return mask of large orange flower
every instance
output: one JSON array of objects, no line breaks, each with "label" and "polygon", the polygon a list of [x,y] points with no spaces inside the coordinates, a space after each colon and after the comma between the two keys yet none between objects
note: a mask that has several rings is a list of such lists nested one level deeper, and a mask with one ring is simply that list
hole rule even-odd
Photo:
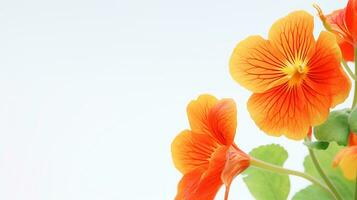
[{"label": "large orange flower", "polygon": [[336,34],[338,38],[338,42],[340,47],[342,51],[343,56],[346,61],[354,61],[354,48],[357,47],[357,0],[349,0],[348,4],[347,4],[346,8],[334,11],[334,12],[326,16],[323,13],[321,9],[317,5],[316,7],[319,13],[319,15],[325,26],[328,30]]},{"label": "large orange flower", "polygon": [[240,42],[235,49],[230,61],[230,73],[234,80],[254,93],[248,101],[248,109],[253,119],[259,127],[269,135],[278,136],[284,135],[289,138],[297,140],[304,138],[307,134],[310,126],[315,126],[325,122],[330,108],[344,101],[348,96],[351,86],[350,81],[340,65],[341,54],[334,35],[323,31],[316,42],[313,35],[313,17],[305,11],[296,11],[277,21],[269,31],[268,41],[259,36],[252,36]]},{"label": "large orange flower", "polygon": [[350,134],[349,146],[341,150],[336,156],[334,160],[333,165],[334,167],[339,166],[341,169],[345,177],[350,180],[356,180],[357,174],[357,135],[353,133]]},{"label": "large orange flower", "polygon": [[231,182],[233,178],[246,169],[249,165],[250,160],[249,156],[240,150],[234,143],[234,139],[237,121],[236,118],[237,113],[234,101],[230,99],[226,99],[218,100],[214,97],[209,95],[200,95],[198,99],[193,101],[188,105],[187,110],[191,130],[186,130],[180,133],[174,140],[172,144],[172,155],[175,166],[183,175],[178,187],[178,192],[175,200],[213,200],[221,186],[225,183],[226,189],[225,199],[227,199]]}]

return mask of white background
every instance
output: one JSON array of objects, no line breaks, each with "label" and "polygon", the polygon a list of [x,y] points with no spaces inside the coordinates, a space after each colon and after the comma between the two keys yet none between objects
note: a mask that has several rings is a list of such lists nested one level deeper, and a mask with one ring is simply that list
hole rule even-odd
[{"label": "white background", "polygon": [[[181,130],[188,128],[185,109],[188,102],[202,93],[210,93],[220,97],[232,97],[237,101],[239,122],[236,143],[246,152],[259,145],[278,142],[288,149],[290,157],[285,166],[302,171],[302,160],[307,151],[301,143],[281,138],[268,137],[257,129],[246,111],[246,103],[250,93],[232,80],[228,72],[228,61],[235,44],[249,35],[258,34],[265,36],[274,21],[294,10],[303,9],[315,14],[311,0],[227,0],[223,1],[199,0],[183,0],[175,1],[155,0],[149,1],[141,0],[65,0],[57,1],[39,0],[9,1],[1,0],[0,5],[0,199],[7,200],[169,200],[174,198],[177,184],[181,176],[171,162],[170,143]],[[248,200],[252,199],[242,180],[239,176],[231,187],[231,199]],[[346,1],[316,0],[326,13],[345,6]],[[308,183],[298,178],[291,178],[292,192],[297,191]],[[320,22],[316,19],[316,33],[322,30]],[[222,189],[216,199],[222,199]],[[350,105],[351,99],[341,107]]]}]

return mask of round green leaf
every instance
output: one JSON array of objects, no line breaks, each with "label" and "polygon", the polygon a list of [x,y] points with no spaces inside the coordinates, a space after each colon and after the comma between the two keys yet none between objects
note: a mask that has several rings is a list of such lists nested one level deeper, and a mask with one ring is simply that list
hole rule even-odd
[{"label": "round green leaf", "polygon": [[348,122],[350,114],[350,110],[349,109],[345,109],[343,110],[339,110],[331,112],[327,120],[322,124],[314,128],[314,134],[316,138],[317,139],[321,141],[331,142],[334,141],[341,145],[342,145],[346,146],[348,142],[348,138],[350,131],[350,126]]},{"label": "round green leaf", "polygon": [[[252,195],[254,196],[256,200],[286,200],[290,191],[290,181],[288,176],[274,173],[264,170],[252,167],[247,169],[244,173],[246,175],[243,179]],[[288,155],[287,151],[282,147],[275,144],[266,145],[253,149],[250,153],[251,156],[269,163],[277,165],[282,166],[287,159]]]}]

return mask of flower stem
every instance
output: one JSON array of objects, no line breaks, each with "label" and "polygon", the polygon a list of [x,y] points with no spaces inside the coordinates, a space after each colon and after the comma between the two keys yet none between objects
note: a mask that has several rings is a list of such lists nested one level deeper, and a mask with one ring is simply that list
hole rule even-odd
[{"label": "flower stem", "polygon": [[343,59],[341,60],[343,67],[344,65],[345,70],[346,70],[351,78],[356,81],[357,77],[356,76],[348,65],[346,61]]},{"label": "flower stem", "polygon": [[353,199],[357,200],[357,176],[356,178],[356,182],[355,185],[356,183],[355,190],[355,198]]},{"label": "flower stem", "polygon": [[312,176],[298,171],[288,169],[265,162],[254,158],[251,158],[250,162],[251,166],[252,166],[269,171],[281,174],[284,174],[297,176],[305,179],[308,180],[314,184],[319,186],[327,192],[331,194],[335,199],[338,199],[335,195],[328,187]]},{"label": "flower stem", "polygon": [[[357,102],[357,79],[355,79],[355,84],[354,88],[355,86],[354,93],[354,97],[352,107],[353,108],[356,106]],[[357,47],[354,48],[354,52],[355,68],[355,73],[357,73]]]},{"label": "flower stem", "polygon": [[319,174],[330,190],[338,200],[342,200],[342,198],[338,192],[336,188],[325,173],[324,172],[320,165],[318,160],[313,149],[308,148],[309,153],[312,161],[315,167],[315,168]]}]

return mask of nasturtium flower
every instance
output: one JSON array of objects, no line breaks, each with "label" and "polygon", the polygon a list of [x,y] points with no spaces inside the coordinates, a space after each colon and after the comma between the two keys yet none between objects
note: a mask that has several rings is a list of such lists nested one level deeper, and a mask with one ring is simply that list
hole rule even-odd
[{"label": "nasturtium flower", "polygon": [[227,199],[231,183],[234,177],[249,167],[250,157],[238,148],[234,141],[237,122],[237,112],[235,102],[231,99],[225,99],[219,100],[210,95],[200,95],[198,99],[190,102],[187,108],[187,112],[191,130],[184,130],[175,138],[172,144],[172,156],[175,167],[184,175],[178,185],[178,190],[175,200],[213,200],[220,187],[224,184],[226,186],[225,199]]},{"label": "nasturtium flower", "polygon": [[349,0],[347,5],[344,9],[340,9],[333,12],[325,16],[322,11],[316,4],[316,7],[319,13],[320,18],[327,30],[333,32],[337,36],[339,45],[342,51],[343,56],[346,61],[354,61],[354,48],[357,47],[357,0]]},{"label": "nasturtium flower", "polygon": [[336,37],[332,33],[326,32],[321,32],[316,42],[313,35],[314,22],[311,15],[304,11],[295,11],[274,23],[269,32],[267,40],[257,35],[248,37],[237,45],[231,57],[230,64],[230,75],[241,85],[254,93],[248,101],[248,109],[252,118],[260,129],[272,136],[279,136],[284,135],[288,138],[298,140],[306,137],[310,126],[315,126],[324,122],[328,117],[329,109],[344,101],[348,96],[351,86],[350,81],[340,65],[341,53],[336,41]]},{"label": "nasturtium flower", "polygon": [[335,157],[333,164],[334,167],[339,166],[341,169],[345,177],[350,180],[356,180],[357,176],[357,135],[353,133],[350,134],[349,142],[349,146],[341,150]]}]

